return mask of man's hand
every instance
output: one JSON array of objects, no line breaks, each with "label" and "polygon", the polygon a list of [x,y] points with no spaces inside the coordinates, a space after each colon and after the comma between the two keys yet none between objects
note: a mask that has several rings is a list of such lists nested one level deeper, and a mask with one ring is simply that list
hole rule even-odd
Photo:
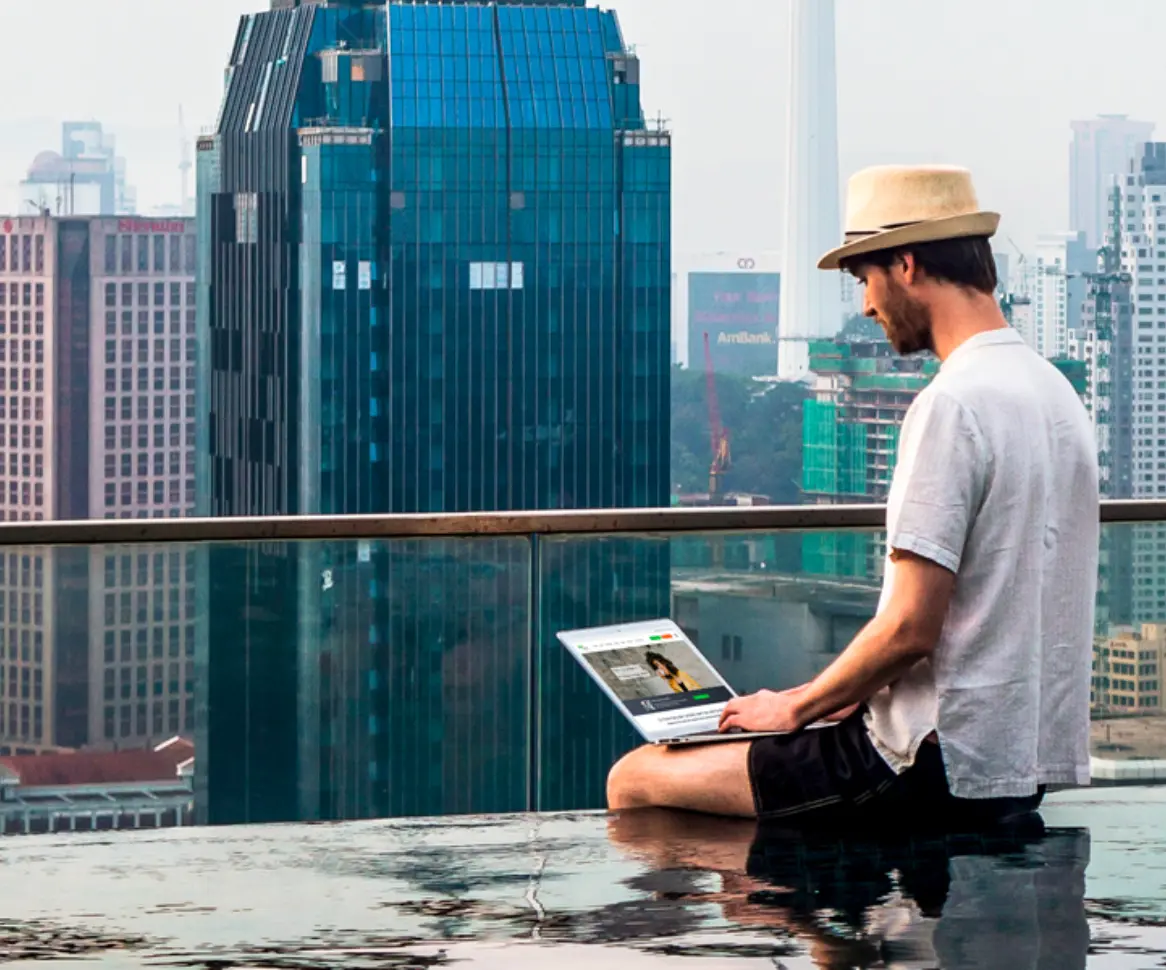
[{"label": "man's hand", "polygon": [[721,732],[733,730],[793,732],[806,725],[801,708],[801,701],[805,691],[804,687],[778,693],[765,690],[755,694],[730,700],[722,712],[719,728]]}]

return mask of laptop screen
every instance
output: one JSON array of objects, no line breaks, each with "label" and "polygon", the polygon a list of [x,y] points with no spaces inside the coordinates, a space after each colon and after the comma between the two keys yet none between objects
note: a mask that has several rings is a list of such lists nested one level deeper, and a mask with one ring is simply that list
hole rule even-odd
[{"label": "laptop screen", "polygon": [[676,736],[688,730],[707,730],[715,728],[722,706],[735,695],[672,621],[656,621],[649,623],[563,633],[561,638],[591,675],[626,712],[645,736],[651,739]]}]

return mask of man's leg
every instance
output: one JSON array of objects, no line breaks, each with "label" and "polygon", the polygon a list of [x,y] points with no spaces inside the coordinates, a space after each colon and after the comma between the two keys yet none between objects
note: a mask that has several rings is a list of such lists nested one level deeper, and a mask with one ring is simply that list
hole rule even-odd
[{"label": "man's leg", "polygon": [[720,743],[691,747],[674,748],[647,746],[632,752],[614,766],[609,776],[607,789],[609,808],[615,810],[652,807],[677,809],[727,816],[755,818],[756,812],[748,764],[750,742],[737,743]]}]

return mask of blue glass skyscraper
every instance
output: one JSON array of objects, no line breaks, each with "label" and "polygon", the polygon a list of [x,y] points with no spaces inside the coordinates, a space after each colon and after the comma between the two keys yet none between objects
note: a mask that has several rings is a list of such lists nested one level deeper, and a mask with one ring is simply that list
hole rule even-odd
[{"label": "blue glass skyscraper", "polygon": [[[572,1],[375,3],[274,0],[272,10],[243,18],[232,53],[218,130],[199,144],[201,334],[206,343],[201,473],[211,515],[445,512],[667,505],[669,489],[670,136],[645,124],[640,97],[640,62],[623,41],[616,15]],[[545,580],[540,640],[564,625],[667,613],[666,556],[644,548],[548,549],[532,578],[525,548],[504,544],[219,551],[211,576],[249,575],[248,588],[210,586],[208,758],[211,821],[303,815],[325,817],[404,812],[549,807],[593,800],[603,779],[545,785],[537,760],[520,766],[498,752],[528,750],[531,727],[521,686],[532,676],[559,689],[575,685],[558,652],[532,658],[513,614],[460,599],[426,601],[420,590],[479,588],[478,603],[527,602],[530,583]],[[449,712],[448,678],[432,673],[458,664],[473,641],[475,705],[498,704],[499,741],[479,757],[496,763],[491,781],[469,786],[457,767],[480,732]],[[603,739],[578,738],[596,760],[589,775],[622,743],[599,699],[585,708]],[[575,728],[553,718],[540,721],[540,748],[569,758]],[[417,744],[431,745],[424,759],[406,757]],[[403,784],[402,760],[421,762]],[[259,687],[255,672],[268,669],[273,679]]]}]

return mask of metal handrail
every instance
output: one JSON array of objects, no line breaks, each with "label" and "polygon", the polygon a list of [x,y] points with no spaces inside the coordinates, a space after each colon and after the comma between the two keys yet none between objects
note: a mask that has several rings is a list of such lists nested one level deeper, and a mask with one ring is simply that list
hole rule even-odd
[{"label": "metal handrail", "polygon": [[[812,506],[741,507],[471,513],[459,514],[281,517],[242,517],[54,522],[10,522],[0,524],[0,547],[274,541],[559,536],[677,535],[699,533],[763,533],[767,532],[878,529],[885,528],[885,505],[822,505]],[[1112,524],[1166,523],[1166,500],[1121,500],[1101,503],[1100,522]]]}]

